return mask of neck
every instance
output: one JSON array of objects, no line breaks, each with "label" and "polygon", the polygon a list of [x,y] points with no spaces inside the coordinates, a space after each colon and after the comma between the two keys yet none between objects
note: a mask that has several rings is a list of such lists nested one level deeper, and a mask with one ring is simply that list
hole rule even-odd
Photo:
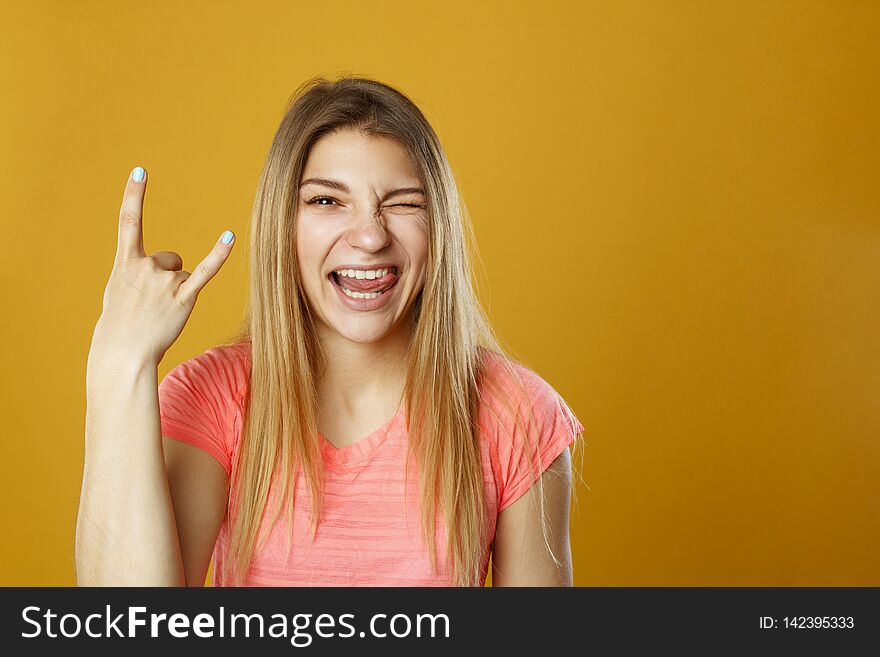
[{"label": "neck", "polygon": [[320,405],[347,416],[356,417],[368,410],[378,407],[396,409],[401,402],[405,381],[405,359],[414,326],[405,320],[392,332],[375,342],[363,343],[353,342],[331,330],[320,336],[325,366],[316,383]]}]

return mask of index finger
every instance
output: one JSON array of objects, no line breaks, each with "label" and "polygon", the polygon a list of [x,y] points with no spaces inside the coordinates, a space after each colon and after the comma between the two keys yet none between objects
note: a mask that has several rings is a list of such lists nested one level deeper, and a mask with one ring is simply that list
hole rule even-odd
[{"label": "index finger", "polygon": [[118,239],[116,261],[145,256],[142,225],[143,203],[146,184],[146,172],[141,166],[133,168],[126,185],[119,214]]}]

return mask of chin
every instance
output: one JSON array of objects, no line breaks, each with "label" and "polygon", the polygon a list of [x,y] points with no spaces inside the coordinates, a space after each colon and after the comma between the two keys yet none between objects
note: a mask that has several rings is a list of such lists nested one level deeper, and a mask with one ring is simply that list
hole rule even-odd
[{"label": "chin", "polygon": [[352,328],[345,328],[335,327],[339,335],[347,339],[352,342],[367,344],[380,341],[391,332],[387,330],[368,330],[370,329],[359,330]]}]

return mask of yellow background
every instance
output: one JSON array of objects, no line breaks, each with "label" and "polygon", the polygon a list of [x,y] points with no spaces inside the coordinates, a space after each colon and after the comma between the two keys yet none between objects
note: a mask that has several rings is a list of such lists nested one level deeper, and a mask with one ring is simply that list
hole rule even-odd
[{"label": "yellow background", "polygon": [[[398,86],[421,106],[442,138],[472,215],[482,256],[483,297],[504,340],[520,359],[560,390],[587,428],[572,534],[575,585],[880,585],[878,486],[880,411],[880,189],[879,4],[871,2],[445,2],[5,2],[0,30],[0,196],[3,338],[0,581],[3,585],[72,585],[74,531],[82,474],[86,357],[115,251],[118,206],[129,169],[142,164],[151,176],[145,211],[146,251],[177,250],[191,269],[227,227],[244,237],[260,167],[289,95],[307,77],[348,72],[369,75]],[[247,286],[244,239],[220,274],[205,290],[186,329],[160,366],[160,374],[227,337],[241,315]]]}]

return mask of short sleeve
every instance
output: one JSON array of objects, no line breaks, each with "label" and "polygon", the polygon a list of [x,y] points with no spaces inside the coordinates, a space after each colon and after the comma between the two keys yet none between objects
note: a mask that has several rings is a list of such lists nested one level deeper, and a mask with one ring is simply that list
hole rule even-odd
[{"label": "short sleeve", "polygon": [[233,419],[243,380],[240,366],[235,361],[237,354],[229,347],[215,347],[175,367],[163,378],[158,388],[161,429],[162,435],[197,447],[211,455],[222,465],[228,477],[231,473],[233,448]]},{"label": "short sleeve", "polygon": [[[512,420],[498,432],[495,446],[499,495],[498,512],[502,511],[522,496],[538,479],[561,453],[571,445],[585,429],[564,400],[552,386],[530,370],[520,367],[519,370],[524,380],[527,399],[519,405],[519,423]],[[529,432],[528,450],[523,434],[524,430]],[[529,407],[534,415],[534,420],[529,414]],[[534,462],[537,457],[537,468]]]}]

